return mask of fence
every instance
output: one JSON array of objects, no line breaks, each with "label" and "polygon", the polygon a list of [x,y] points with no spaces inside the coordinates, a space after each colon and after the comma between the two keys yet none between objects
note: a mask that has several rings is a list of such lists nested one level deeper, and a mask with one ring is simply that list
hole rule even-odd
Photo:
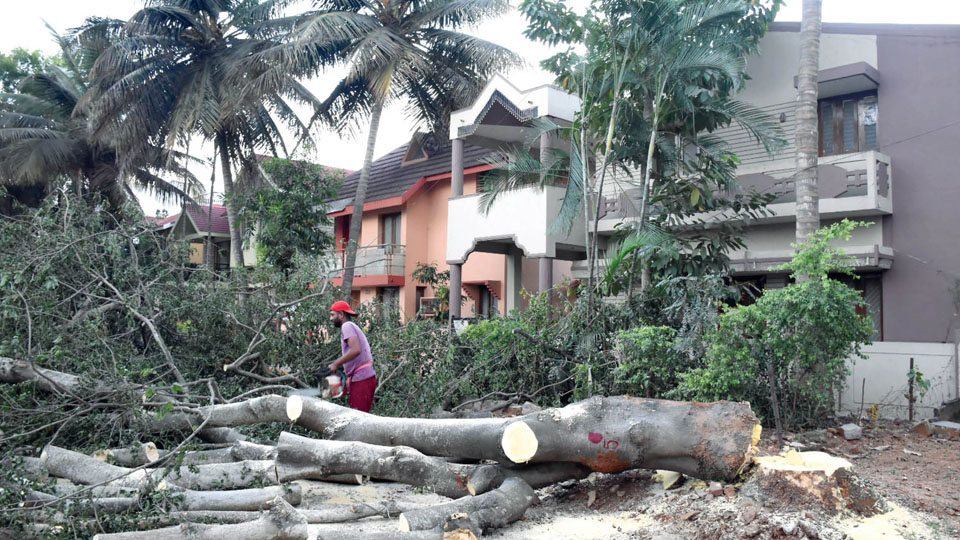
[{"label": "fence", "polygon": [[866,414],[874,405],[880,417],[890,419],[907,419],[909,407],[908,394],[908,373],[910,369],[910,359],[914,359],[914,366],[930,383],[930,387],[921,398],[918,394],[914,407],[914,419],[931,418],[943,403],[958,397],[958,374],[957,343],[893,342],[878,342],[863,348],[866,359],[856,359],[851,366],[851,373],[840,395],[838,407],[840,412],[856,416],[862,412]]}]

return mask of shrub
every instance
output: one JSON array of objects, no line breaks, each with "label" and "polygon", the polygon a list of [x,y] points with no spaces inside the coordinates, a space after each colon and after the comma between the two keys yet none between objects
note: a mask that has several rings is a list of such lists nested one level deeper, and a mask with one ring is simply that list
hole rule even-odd
[{"label": "shrub", "polygon": [[615,353],[620,365],[614,370],[614,377],[620,391],[636,396],[655,397],[661,398],[670,396],[679,382],[679,376],[686,366],[676,348],[677,330],[664,326],[644,326],[618,332],[616,339]]},{"label": "shrub", "polygon": [[805,276],[809,279],[780,289],[768,291],[752,305],[729,309],[719,317],[717,329],[705,335],[708,348],[707,365],[682,375],[680,393],[686,397],[702,400],[748,400],[761,417],[772,418],[772,404],[767,372],[769,366],[773,368],[775,386],[785,426],[812,424],[825,412],[831,412],[832,391],[841,385],[848,373],[847,359],[859,355],[862,345],[869,343],[873,330],[870,320],[856,313],[865,304],[859,293],[842,283],[827,277],[828,271],[852,274],[846,257],[841,250],[828,246],[831,240],[849,238],[850,231],[860,224],[844,221],[816,232],[784,269],[792,270],[794,277]]}]

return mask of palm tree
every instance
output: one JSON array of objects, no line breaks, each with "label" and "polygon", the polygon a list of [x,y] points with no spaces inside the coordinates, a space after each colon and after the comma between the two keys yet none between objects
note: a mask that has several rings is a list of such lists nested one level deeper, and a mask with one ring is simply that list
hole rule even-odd
[{"label": "palm tree", "polygon": [[[144,145],[135,161],[125,168],[121,163],[119,148],[108,141],[95,140],[88,126],[86,117],[76,111],[77,104],[89,87],[90,67],[110,39],[112,22],[104,20],[91,20],[89,26],[91,30],[90,38],[82,44],[75,36],[53,35],[60,46],[62,65],[46,65],[43,73],[26,77],[19,83],[19,92],[0,95],[0,183],[9,186],[36,186],[47,194],[60,182],[69,181],[77,192],[83,194],[99,193],[107,197],[116,209],[126,200],[137,200],[132,187],[137,186],[163,198],[186,200],[201,192],[198,181],[185,167],[186,155],[154,145]],[[167,179],[172,176],[180,178],[179,184]]]},{"label": "palm tree", "polygon": [[316,10],[298,17],[295,29],[298,39],[293,51],[311,51],[319,47],[336,63],[345,64],[349,70],[319,111],[319,116],[337,128],[355,125],[369,115],[368,135],[364,160],[354,199],[344,266],[343,290],[348,297],[351,291],[364,203],[381,115],[384,107],[395,101],[406,102],[405,112],[420,124],[424,124],[439,135],[444,131],[451,112],[475,98],[489,77],[496,72],[520,63],[518,56],[504,48],[460,31],[485,19],[504,13],[510,5],[504,0],[318,0],[314,4]]},{"label": "palm tree", "polygon": [[[745,79],[745,58],[777,8],[760,7],[744,0],[627,0],[596,3],[595,12],[579,17],[560,2],[526,0],[521,7],[531,24],[526,35],[547,43],[584,41],[588,47],[585,55],[562,53],[543,63],[557,74],[559,83],[581,95],[581,110],[576,121],[581,129],[570,132],[576,142],[570,156],[570,175],[559,218],[569,228],[578,209],[598,223],[600,198],[595,209],[587,209],[588,192],[602,194],[609,167],[628,167],[642,170],[641,195],[636,217],[623,229],[631,232],[615,259],[617,263],[628,255],[645,259],[652,249],[661,249],[669,238],[649,222],[649,203],[657,177],[663,178],[670,156],[694,148],[701,161],[720,161],[724,147],[701,133],[735,122],[770,149],[778,145],[778,132],[775,122],[758,109],[731,99]],[[597,243],[587,242],[591,286],[598,249]],[[693,206],[708,196],[707,189],[685,194]],[[720,188],[736,183],[729,169],[716,181]],[[588,173],[590,162],[599,164],[593,181]],[[490,183],[493,190],[509,189]]]},{"label": "palm tree", "polygon": [[[289,2],[282,0],[151,0],[124,24],[118,41],[102,53],[93,70],[95,85],[80,106],[91,118],[95,135],[105,140],[122,141],[125,149],[135,156],[144,144],[156,144],[168,148],[189,145],[194,135],[213,143],[220,159],[231,239],[231,257],[235,266],[243,267],[242,240],[238,215],[234,167],[256,171],[254,156],[259,150],[276,155],[285,150],[280,121],[300,138],[309,138],[309,131],[294,111],[290,101],[317,107],[321,104],[296,78],[306,72],[294,63],[265,65],[256,55],[279,46],[282,33],[272,22]],[[304,66],[318,65],[308,60]]]},{"label": "palm tree", "polygon": [[798,80],[798,98],[796,110],[796,169],[795,178],[796,200],[796,244],[803,244],[819,227],[818,190],[818,87],[819,53],[821,26],[821,0],[803,0],[800,39],[800,60]]}]

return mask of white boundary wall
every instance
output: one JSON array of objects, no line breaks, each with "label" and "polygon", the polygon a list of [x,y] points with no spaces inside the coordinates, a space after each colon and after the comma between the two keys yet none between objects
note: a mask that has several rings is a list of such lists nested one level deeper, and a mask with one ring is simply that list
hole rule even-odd
[{"label": "white boundary wall", "polygon": [[[908,402],[905,396],[908,391],[907,375],[912,357],[915,366],[931,384],[926,394],[915,405],[915,419],[933,418],[935,408],[939,408],[943,402],[957,398],[957,343],[895,342],[878,342],[863,348],[863,353],[868,358],[851,360],[851,373],[841,394],[839,406],[840,412],[855,416],[862,410],[864,415],[871,406],[878,405],[880,417],[891,419],[908,419]],[[863,397],[861,404],[861,390]]]}]

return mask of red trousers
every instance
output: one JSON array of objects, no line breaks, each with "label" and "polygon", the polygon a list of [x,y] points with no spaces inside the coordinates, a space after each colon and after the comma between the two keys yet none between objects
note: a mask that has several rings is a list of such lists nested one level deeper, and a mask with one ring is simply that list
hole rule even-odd
[{"label": "red trousers", "polygon": [[363,380],[350,382],[348,403],[350,408],[366,412],[370,412],[373,402],[378,382],[376,376]]}]

